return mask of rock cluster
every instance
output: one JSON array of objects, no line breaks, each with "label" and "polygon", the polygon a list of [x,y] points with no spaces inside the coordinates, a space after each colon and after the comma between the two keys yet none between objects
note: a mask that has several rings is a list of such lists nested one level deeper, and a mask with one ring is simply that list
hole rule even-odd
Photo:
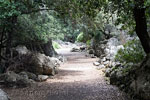
[{"label": "rock cluster", "polygon": [[50,75],[54,75],[58,73],[58,66],[59,68],[61,61],[56,58],[47,56],[43,54],[39,53],[34,53],[30,51],[25,47],[24,46],[20,46],[13,49],[13,58],[9,61],[9,65],[5,73],[1,75],[0,76],[0,81],[6,85],[9,86],[27,86],[36,81],[44,81],[48,79]]},{"label": "rock cluster", "polygon": [[115,56],[117,52],[120,48],[123,48],[123,45],[120,44],[117,38],[112,37],[112,38],[101,43],[98,47],[100,51],[96,50],[95,51],[96,54],[94,55],[98,55],[100,58],[101,59],[97,62],[92,63],[99,68],[104,68],[105,66],[105,70],[104,70],[106,77],[109,77],[110,84],[116,85],[122,90],[130,94],[133,98],[137,98],[141,100],[150,100],[150,69],[150,55],[146,58],[142,64],[124,63],[116,62],[115,60]]}]

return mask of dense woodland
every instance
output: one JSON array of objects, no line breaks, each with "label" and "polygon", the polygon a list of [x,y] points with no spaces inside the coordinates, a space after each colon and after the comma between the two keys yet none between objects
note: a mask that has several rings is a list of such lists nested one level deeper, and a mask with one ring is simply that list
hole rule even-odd
[{"label": "dense woodland", "polygon": [[[150,0],[0,0],[0,73],[6,73],[13,61],[18,61],[16,55],[15,57],[14,48],[20,45],[26,46],[28,50],[45,54],[47,56],[51,57],[55,57],[58,55],[55,51],[56,48],[59,48],[59,44],[52,41],[59,40],[64,41],[68,41],[73,43],[77,42],[81,42],[86,43],[88,49],[94,49],[95,55],[101,58],[103,52],[99,53],[96,52],[101,49],[101,45],[104,41],[109,39],[113,37],[121,37],[122,45],[124,49],[120,48],[115,56],[115,61],[122,63],[127,66],[129,64],[130,66],[124,69],[120,69],[126,74],[122,76],[125,82],[117,83],[119,82],[114,82],[114,76],[113,79],[112,84],[115,84],[121,87],[124,91],[129,93],[134,97],[142,98],[141,100],[150,100],[150,94],[146,95],[143,89],[141,96],[139,90],[137,86],[145,83],[140,83],[141,76],[145,82],[150,85],[150,67],[149,63],[150,57]],[[128,89],[133,80],[137,80],[136,88],[132,92]],[[124,33],[122,36],[121,32],[125,32],[128,36],[133,38],[127,42],[124,38],[125,38]],[[121,70],[117,68],[115,66],[111,69],[116,72]],[[134,76],[126,81],[124,77],[129,77]],[[143,87],[144,88],[150,88],[147,84],[147,87]],[[121,84],[125,84],[123,88]],[[30,54],[26,57],[31,56]],[[105,75],[107,76],[112,77],[109,75]],[[150,91],[150,89],[146,91]]]}]

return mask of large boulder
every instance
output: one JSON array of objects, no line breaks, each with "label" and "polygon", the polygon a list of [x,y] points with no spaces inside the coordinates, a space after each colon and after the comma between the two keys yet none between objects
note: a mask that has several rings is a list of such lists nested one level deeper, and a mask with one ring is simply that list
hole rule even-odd
[{"label": "large boulder", "polygon": [[45,56],[44,54],[37,53],[39,54],[30,54],[32,55],[28,62],[28,65],[31,67],[28,67],[27,71],[28,69],[28,71],[36,74],[39,75],[45,74],[46,75],[55,75],[55,72],[58,66],[60,65],[57,58],[56,59],[48,57],[49,56]]},{"label": "large boulder", "polygon": [[4,91],[0,89],[0,100],[10,100],[6,93]]},{"label": "large boulder", "polygon": [[7,71],[13,71],[17,73],[19,73],[23,71],[34,73],[34,74],[39,75],[45,74],[46,75],[55,75],[57,71],[57,67],[60,66],[60,62],[57,58],[46,56],[44,55],[46,54],[34,53],[31,52],[24,55],[21,55],[15,58],[14,58],[12,62],[10,62],[10,66],[8,67]]}]

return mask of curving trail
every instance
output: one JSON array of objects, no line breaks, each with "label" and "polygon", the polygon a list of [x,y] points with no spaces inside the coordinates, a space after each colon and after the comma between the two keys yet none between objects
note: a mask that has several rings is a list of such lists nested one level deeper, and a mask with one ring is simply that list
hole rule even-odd
[{"label": "curving trail", "polygon": [[127,96],[116,87],[115,86],[107,85],[104,79],[104,77],[102,71],[98,70],[93,66],[93,62],[97,60],[96,58],[91,58],[85,57],[85,53],[71,53],[67,48],[66,50],[62,50],[61,53],[65,56],[66,56],[68,61],[64,64],[60,68],[59,74],[55,76],[51,79],[49,79],[45,82],[36,84],[31,87],[26,88],[22,89],[5,89],[5,90],[13,100],[130,100]]}]

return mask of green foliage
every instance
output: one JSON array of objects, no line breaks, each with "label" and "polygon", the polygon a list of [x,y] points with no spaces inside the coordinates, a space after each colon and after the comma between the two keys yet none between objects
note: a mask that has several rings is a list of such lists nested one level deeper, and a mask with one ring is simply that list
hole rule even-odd
[{"label": "green foliage", "polygon": [[139,40],[132,40],[128,42],[124,45],[124,49],[120,49],[117,54],[115,58],[117,61],[129,63],[130,62],[134,63],[138,63],[142,61],[144,59],[145,55],[144,51],[141,45]]},{"label": "green foliage", "polygon": [[89,48],[91,45],[91,40],[87,40],[86,44]]},{"label": "green foliage", "polygon": [[20,6],[20,3],[16,2],[18,3],[12,2],[14,1],[10,2],[9,0],[0,0],[0,19],[10,18],[12,16],[17,16],[21,14],[21,12],[17,10],[17,7]]},{"label": "green foliage", "polygon": [[102,31],[96,31],[94,35],[94,40],[100,42],[98,41],[102,41],[104,39],[104,35]]},{"label": "green foliage", "polygon": [[52,44],[55,50],[58,49],[62,48],[61,47],[60,44],[56,43],[58,42],[53,41]]},{"label": "green foliage", "polygon": [[80,33],[77,37],[77,42],[83,42],[84,40],[84,34],[85,33],[81,32]]},{"label": "green foliage", "polygon": [[43,42],[47,42],[49,38],[56,39],[64,39],[64,31],[63,31],[66,27],[65,28],[62,22],[55,14],[55,12],[51,11],[44,11],[43,14],[37,13],[33,15],[23,15],[18,17],[18,25],[17,25],[18,27],[17,32],[13,35],[15,35],[15,39],[14,37],[15,42],[22,44],[28,44],[32,42],[38,43]]}]

